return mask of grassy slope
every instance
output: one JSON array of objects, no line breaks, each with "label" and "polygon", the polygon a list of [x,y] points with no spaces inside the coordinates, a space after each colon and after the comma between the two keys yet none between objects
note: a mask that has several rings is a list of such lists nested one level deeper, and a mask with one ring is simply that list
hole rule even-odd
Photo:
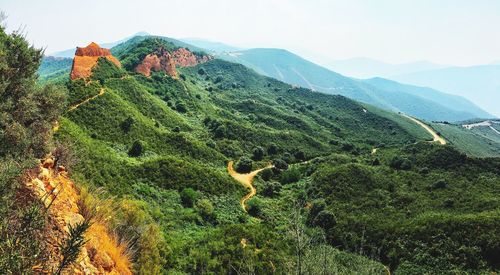
[{"label": "grassy slope", "polygon": [[498,139],[496,140],[486,135],[481,134],[478,129],[470,130],[465,129],[459,125],[435,123],[431,124],[434,129],[442,134],[450,144],[458,148],[465,153],[469,155],[481,157],[496,157],[500,156],[500,143]]}]

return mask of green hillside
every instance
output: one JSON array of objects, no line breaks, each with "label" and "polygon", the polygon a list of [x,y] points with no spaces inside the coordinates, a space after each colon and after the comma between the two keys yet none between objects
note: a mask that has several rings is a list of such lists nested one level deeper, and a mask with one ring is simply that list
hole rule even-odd
[{"label": "green hillside", "polygon": [[[119,68],[105,59],[99,59],[90,79],[69,80],[58,77],[47,79],[68,89],[49,85],[39,106],[49,108],[63,108],[66,104],[51,105],[46,103],[63,102],[62,95],[67,95],[68,106],[61,115],[43,112],[41,123],[27,129],[36,133],[37,125],[51,133],[50,123],[57,119],[58,125],[52,131],[72,178],[82,189],[96,197],[99,209],[108,209],[106,219],[122,242],[127,246],[137,274],[379,274],[406,274],[493,273],[499,271],[500,231],[500,158],[479,159],[465,155],[452,146],[429,143],[430,135],[419,126],[403,116],[352,100],[340,95],[330,95],[292,86],[275,79],[263,76],[242,65],[217,59],[192,67],[178,68],[179,80],[155,71],[148,77],[135,73],[133,67],[139,59],[161,46],[167,49],[184,46],[175,42],[154,38],[137,38],[116,46],[111,52],[126,66]],[[7,213],[15,198],[13,190],[7,198],[9,203],[1,207],[0,271],[6,273],[22,263],[17,273],[30,273],[38,259],[15,257],[1,252],[12,251],[12,238],[5,239],[12,231]],[[0,125],[10,125],[0,132],[2,163],[9,163],[1,171],[9,171],[11,155],[17,149],[3,141],[12,141],[11,124],[23,130],[31,120],[7,124],[10,115],[24,109],[23,101],[16,105],[0,103]],[[228,163],[231,159],[236,162],[236,171],[246,173],[273,163],[274,167],[261,172],[253,183],[257,193],[241,208],[240,201],[250,191],[228,174]],[[29,237],[37,241],[44,237],[40,231],[19,231],[23,251],[28,251]],[[27,211],[16,216],[16,228],[22,228],[22,221],[43,221],[43,214]],[[37,57],[30,68],[30,83],[34,86]],[[39,136],[24,136],[38,146]],[[1,68],[15,68],[16,62],[2,64]],[[13,100],[9,93],[1,93],[2,98]],[[9,180],[2,172],[2,186]],[[39,150],[39,158],[48,150]],[[11,75],[0,70],[2,77]]]},{"label": "green hillside", "polygon": [[488,129],[480,128],[475,128],[471,130],[465,129],[460,125],[437,123],[432,123],[432,127],[439,132],[454,146],[458,148],[466,154],[481,157],[498,157],[500,154],[500,135]]},{"label": "green hillside", "polygon": [[[196,67],[180,69],[180,81],[156,72],[149,78],[114,68],[103,60],[94,71],[93,79],[100,81],[88,86],[77,80],[69,86],[69,102],[81,102],[81,94],[94,95],[104,88],[104,94],[64,115],[56,136],[59,141],[72,144],[80,159],[73,172],[75,178],[92,186],[103,186],[111,195],[143,202],[146,211],[159,225],[167,247],[158,247],[165,270],[193,273],[207,272],[224,273],[234,268],[268,274],[274,269],[279,273],[289,273],[287,266],[295,266],[298,260],[293,257],[297,240],[288,232],[298,225],[311,243],[301,253],[307,256],[302,264],[304,269],[314,270],[316,257],[327,257],[329,264],[326,268],[344,268],[350,272],[370,274],[384,272],[381,266],[353,255],[362,254],[379,261],[404,274],[408,271],[443,269],[449,265],[458,270],[492,269],[491,252],[497,246],[483,244],[481,237],[491,238],[497,219],[494,210],[499,202],[493,197],[480,195],[472,200],[475,206],[467,211],[462,210],[469,202],[459,200],[461,194],[453,188],[442,191],[442,195],[426,199],[427,207],[419,199],[437,179],[459,178],[462,171],[434,164],[446,154],[453,167],[480,165],[450,148],[421,144],[417,146],[411,145],[416,141],[428,138],[427,133],[400,116],[372,107],[366,107],[344,97],[327,95],[293,87],[273,79],[260,76],[244,66],[219,60],[214,60]],[[253,157],[253,167],[258,167],[269,161],[291,166],[289,170],[275,170],[259,178],[256,183],[258,195],[250,201],[250,215],[242,211],[238,202],[247,191],[226,174],[226,161]],[[417,224],[430,221],[438,222],[444,215],[450,220],[451,227],[441,229],[460,232],[454,237],[442,240],[444,246],[462,245],[468,249],[462,257],[477,257],[479,261],[464,266],[457,254],[450,259],[444,253],[456,254],[453,250],[431,246],[430,242],[439,232],[420,228]],[[471,234],[456,227],[461,225],[462,216],[449,216],[454,210],[463,214],[464,222],[485,224],[485,232],[465,242],[458,236]],[[342,191],[334,201],[326,194],[334,194],[320,185],[330,179],[335,181],[329,188]],[[318,255],[325,244],[331,244],[356,254],[343,254],[330,248]],[[448,210],[441,208],[444,195],[456,203]],[[435,249],[442,264],[436,266],[428,255]],[[423,244],[421,256],[413,256],[409,249]],[[134,49],[145,42],[132,42],[122,49]],[[404,240],[407,248],[396,252],[397,243]],[[186,201],[187,190],[194,190],[192,202]],[[308,165],[290,165],[310,159],[315,161]],[[491,168],[483,168],[479,173],[499,173]],[[485,181],[481,186],[492,191],[492,182]],[[390,240],[379,236],[380,229],[391,236]],[[115,54],[125,60],[128,54],[115,50]],[[398,205],[403,200],[414,202],[403,208]],[[322,176],[330,171],[347,175]],[[249,245],[242,250],[241,239],[246,239]],[[489,208],[482,207],[480,201],[489,201]],[[375,156],[370,154],[373,147],[379,148]],[[463,177],[460,184],[469,184],[469,179]],[[415,182],[410,188],[407,183],[410,178]],[[313,205],[309,211],[300,205]],[[342,178],[345,186],[335,183]]]}]

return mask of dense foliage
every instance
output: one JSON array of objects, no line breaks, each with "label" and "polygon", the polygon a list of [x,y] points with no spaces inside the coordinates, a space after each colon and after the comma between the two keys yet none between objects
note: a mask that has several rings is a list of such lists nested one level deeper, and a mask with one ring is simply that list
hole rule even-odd
[{"label": "dense foliage", "polygon": [[28,192],[24,192],[21,177],[25,169],[30,168],[35,164],[35,158],[42,156],[51,148],[51,138],[52,124],[57,118],[65,104],[65,90],[52,85],[41,88],[35,85],[37,71],[42,55],[42,51],[29,45],[21,33],[6,34],[4,29],[0,26],[0,178],[0,273],[5,274],[9,273],[18,274],[31,272],[31,268],[46,256],[41,241],[45,218],[43,208],[38,201],[28,195]]}]

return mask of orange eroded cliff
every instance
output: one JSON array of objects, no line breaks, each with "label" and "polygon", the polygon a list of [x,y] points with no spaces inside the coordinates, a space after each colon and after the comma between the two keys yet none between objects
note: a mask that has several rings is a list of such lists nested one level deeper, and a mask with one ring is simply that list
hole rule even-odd
[{"label": "orange eroded cliff", "polygon": [[[55,271],[62,257],[60,247],[69,234],[69,225],[73,226],[84,221],[84,215],[79,208],[80,194],[73,181],[69,179],[66,169],[62,166],[56,167],[52,156],[47,156],[30,174],[30,179],[26,185],[44,204],[48,212],[48,223],[44,234],[46,246],[49,256],[46,262],[34,267],[34,271],[38,273],[51,273]],[[96,220],[91,220],[91,225],[84,236],[87,241],[82,248],[77,261],[71,266],[64,270],[63,274],[132,274],[132,264],[126,252],[126,246],[118,242],[104,221]]]},{"label": "orange eroded cliff", "polygon": [[92,41],[88,46],[83,48],[77,47],[74,58],[71,72],[70,77],[73,80],[79,78],[86,78],[90,76],[93,68],[97,63],[99,58],[103,57],[107,59],[116,65],[121,66],[120,62],[112,55],[109,49],[102,48],[98,45]]}]

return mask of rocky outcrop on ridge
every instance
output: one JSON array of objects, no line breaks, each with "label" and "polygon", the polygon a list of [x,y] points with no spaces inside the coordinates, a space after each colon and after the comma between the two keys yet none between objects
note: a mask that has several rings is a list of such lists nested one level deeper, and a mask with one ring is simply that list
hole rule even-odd
[{"label": "rocky outcrop on ridge", "polygon": [[92,41],[88,46],[83,48],[77,47],[73,61],[70,77],[72,80],[80,78],[86,78],[91,76],[92,69],[97,63],[99,58],[105,58],[113,63],[118,66],[121,66],[119,60],[114,57],[111,53],[109,49],[102,48],[98,45]]},{"label": "rocky outcrop on ridge", "polygon": [[185,48],[180,48],[172,52],[167,51],[164,47],[161,47],[152,53],[147,55],[142,61],[135,69],[135,71],[142,74],[146,76],[150,76],[151,71],[164,71],[168,75],[174,78],[178,78],[176,67],[189,67],[198,65],[198,64],[206,62],[212,59],[212,57],[207,55],[197,55]]}]

